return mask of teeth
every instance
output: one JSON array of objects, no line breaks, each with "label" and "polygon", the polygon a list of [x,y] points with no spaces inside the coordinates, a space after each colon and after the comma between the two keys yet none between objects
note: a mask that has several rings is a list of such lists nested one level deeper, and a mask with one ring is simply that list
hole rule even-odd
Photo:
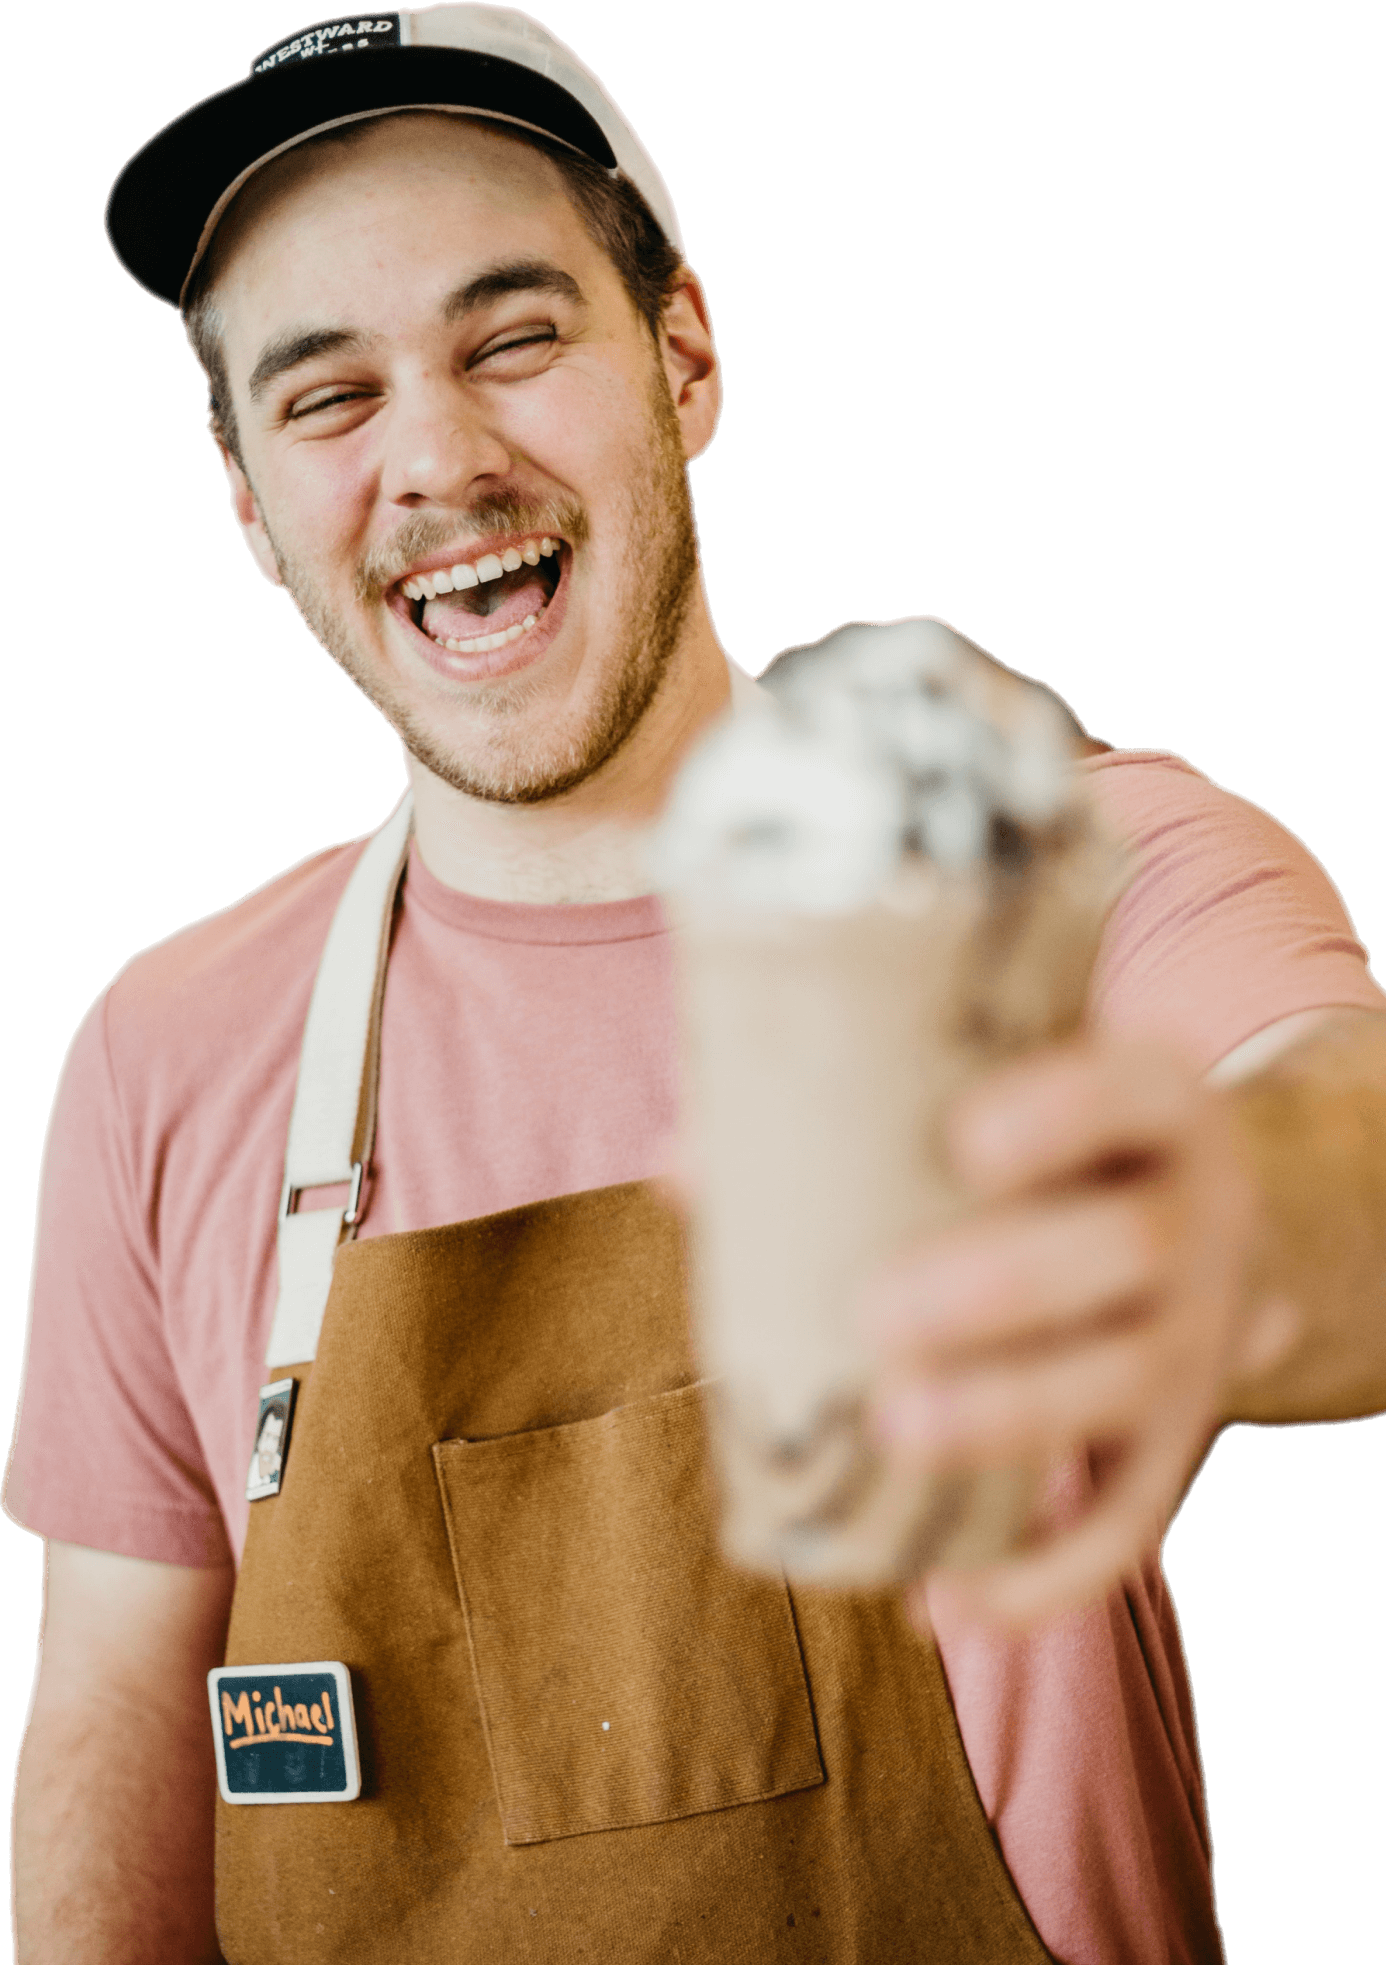
[{"label": "teeth", "polygon": [[561,543],[545,535],[540,541],[527,540],[519,547],[507,548],[503,554],[487,554],[474,563],[459,563],[448,568],[412,575],[401,584],[401,593],[410,602],[430,600],[441,594],[464,591],[482,582],[494,580],[525,565],[536,566],[540,559],[551,557],[560,550]]},{"label": "teeth", "polygon": [[442,641],[441,645],[451,653],[473,655],[498,649],[513,642],[535,625],[538,617],[533,615],[503,631],[466,640],[450,639]]}]

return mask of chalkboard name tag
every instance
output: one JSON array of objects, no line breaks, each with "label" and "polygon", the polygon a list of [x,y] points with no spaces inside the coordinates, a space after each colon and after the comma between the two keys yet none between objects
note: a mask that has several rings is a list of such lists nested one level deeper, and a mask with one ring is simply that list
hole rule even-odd
[{"label": "chalkboard name tag", "polygon": [[357,1798],[361,1786],[349,1670],[339,1661],[218,1668],[207,1674],[220,1792],[231,1805],[347,1801]]}]

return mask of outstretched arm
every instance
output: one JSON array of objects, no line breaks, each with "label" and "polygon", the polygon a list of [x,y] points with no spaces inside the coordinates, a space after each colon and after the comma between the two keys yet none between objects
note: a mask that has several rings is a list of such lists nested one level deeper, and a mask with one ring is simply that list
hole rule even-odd
[{"label": "outstretched arm", "polygon": [[215,1772],[205,1675],[222,1658],[234,1571],[189,1569],[50,1542],[40,1671],[19,1770],[15,1820],[15,1896],[19,1965],[205,1965],[220,1958],[212,1922],[212,1842]]},{"label": "outstretched arm", "polygon": [[1275,1423],[1344,1419],[1386,1411],[1386,1015],[1357,1010],[1332,1013],[1266,1068],[1226,1091],[1263,1199],[1262,1239],[1250,1276],[1253,1295],[1282,1297],[1297,1310],[1296,1336],[1278,1362],[1227,1387],[1223,1419]]}]

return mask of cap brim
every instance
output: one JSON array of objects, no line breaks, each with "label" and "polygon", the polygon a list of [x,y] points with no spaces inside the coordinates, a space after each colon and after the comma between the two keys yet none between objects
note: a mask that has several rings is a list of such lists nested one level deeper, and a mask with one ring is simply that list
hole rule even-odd
[{"label": "cap brim", "polygon": [[130,161],[115,184],[107,209],[107,229],[121,262],[148,290],[177,305],[210,218],[232,187],[244,182],[258,164],[326,125],[398,109],[437,107],[498,117],[546,134],[611,170],[618,160],[599,124],[568,90],[532,69],[497,56],[449,48],[410,47],[373,50],[359,57],[310,60],[270,71],[211,97],[167,127]]}]

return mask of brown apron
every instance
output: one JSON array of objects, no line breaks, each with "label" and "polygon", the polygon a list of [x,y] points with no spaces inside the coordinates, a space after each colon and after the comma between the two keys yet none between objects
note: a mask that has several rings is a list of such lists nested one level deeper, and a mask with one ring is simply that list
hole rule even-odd
[{"label": "brown apron", "polygon": [[361,1798],[337,1805],[217,1806],[217,1927],[230,1965],[584,1959],[650,1965],[816,1960],[828,1965],[999,1965],[1049,1959],[1011,1883],[975,1791],[935,1647],[913,1635],[896,1596],[812,1593],[736,1573],[720,1559],[708,1486],[702,1400],[690,1355],[680,1229],[646,1184],[586,1192],[438,1229],[341,1244],[314,1362],[291,1367],[301,1387],[282,1493],[254,1504],[228,1637],[227,1664],[341,1659],[352,1673],[362,1764]]}]

